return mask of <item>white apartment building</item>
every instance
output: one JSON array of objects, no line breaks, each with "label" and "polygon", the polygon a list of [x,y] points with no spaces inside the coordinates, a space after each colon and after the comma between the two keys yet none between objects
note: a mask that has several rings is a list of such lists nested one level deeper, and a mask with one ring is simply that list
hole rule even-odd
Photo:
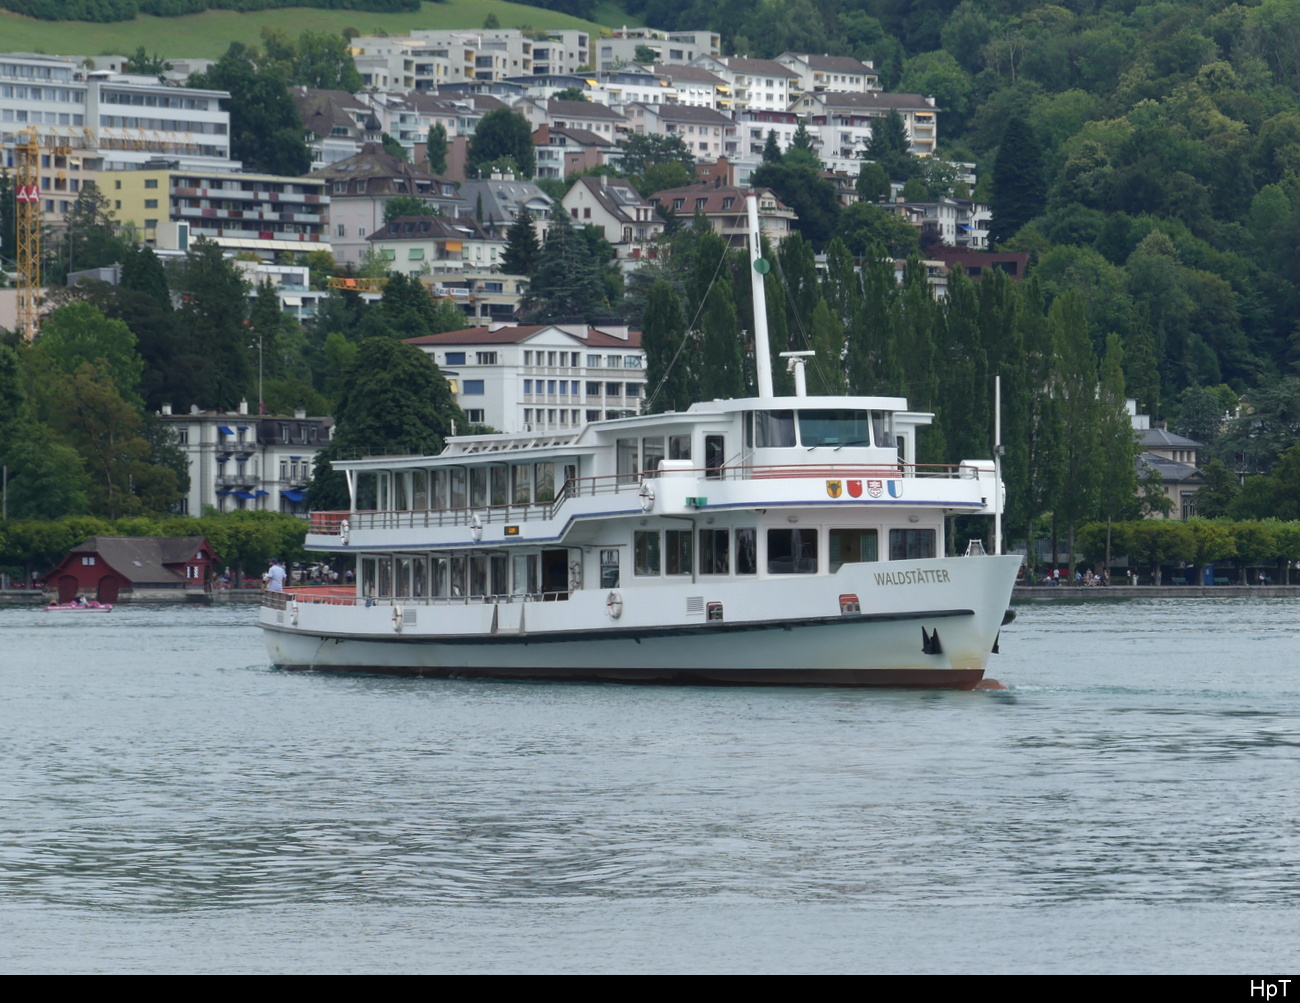
[{"label": "white apartment building", "polygon": [[792,98],[796,98],[807,92],[820,92],[824,91],[864,93],[880,89],[879,76],[871,62],[864,62],[851,57],[785,52],[774,60],[798,75],[798,81],[790,86]]},{"label": "white apartment building", "polygon": [[681,105],[653,105],[633,104],[627,107],[627,115],[633,131],[637,134],[667,136],[679,135],[697,160],[715,160],[723,156],[733,157],[738,153],[737,126],[729,117],[711,109]]},{"label": "white apartment building", "polygon": [[810,125],[837,125],[850,128],[870,125],[872,119],[885,118],[891,110],[897,111],[902,118],[911,142],[910,152],[917,156],[932,156],[937,144],[937,110],[935,99],[917,94],[873,92],[861,93],[828,92],[806,93],[792,105],[791,110],[809,120]]},{"label": "white apartment building", "polygon": [[733,110],[762,110],[785,111],[790,107],[792,86],[798,87],[798,74],[773,60],[753,59],[738,56],[722,57],[705,56],[696,59],[692,64],[701,67],[724,80],[730,91]]},{"label": "white apartment building", "polygon": [[482,327],[407,340],[429,354],[451,383],[456,399],[471,422],[488,425],[507,433],[545,433],[576,429],[591,421],[638,413],[645,391],[645,362],[640,333],[623,327],[556,324],[525,326],[494,324]]},{"label": "white apartment building", "polygon": [[485,230],[470,218],[454,219],[426,216],[403,216],[392,220],[370,234],[367,240],[371,247],[388,262],[391,270],[404,272],[410,276],[456,274],[467,271],[480,272],[495,271],[508,243],[505,238]]},{"label": "white apartment building", "polygon": [[173,414],[170,405],[164,405],[158,417],[172,429],[189,465],[190,487],[179,514],[199,517],[207,505],[223,512],[244,509],[306,515],[307,509],[305,491],[310,480],[315,456],[329,444],[333,431],[332,417],[310,417],[302,410],[291,416],[250,415],[247,402],[242,402],[237,412],[200,411],[196,405],[189,414]]},{"label": "white apartment building", "polygon": [[0,166],[14,168],[13,146],[23,140],[24,129],[33,131],[41,148],[39,181],[45,222],[55,222],[70,209],[82,188],[102,170],[131,169],[161,156],[197,170],[237,170],[240,164],[230,162],[229,113],[221,109],[220,101],[229,97],[228,92],[182,88],[157,82],[157,78],[87,70],[69,59],[21,54],[0,54]]},{"label": "white apartment building", "polygon": [[543,125],[564,129],[579,129],[591,132],[613,143],[628,129],[625,115],[606,106],[592,101],[578,101],[524,98],[513,105],[512,109],[522,115],[529,123],[531,129],[535,130]]},{"label": "white apartment building", "polygon": [[596,70],[614,70],[637,62],[638,48],[648,48],[653,54],[653,63],[687,64],[701,56],[720,56],[720,34],[706,30],[669,32],[651,28],[625,28],[614,30],[612,37],[599,39],[597,45]]}]

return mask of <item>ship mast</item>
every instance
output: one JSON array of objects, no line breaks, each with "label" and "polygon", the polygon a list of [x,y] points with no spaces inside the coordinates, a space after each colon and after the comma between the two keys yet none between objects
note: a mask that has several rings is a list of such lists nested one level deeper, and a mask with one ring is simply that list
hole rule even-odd
[{"label": "ship mast", "polygon": [[750,194],[746,196],[748,217],[750,257],[752,270],[751,281],[754,323],[754,334],[755,368],[758,398],[771,399],[774,394],[764,289],[764,276],[770,269],[770,263],[761,257],[761,248],[757,194]]}]

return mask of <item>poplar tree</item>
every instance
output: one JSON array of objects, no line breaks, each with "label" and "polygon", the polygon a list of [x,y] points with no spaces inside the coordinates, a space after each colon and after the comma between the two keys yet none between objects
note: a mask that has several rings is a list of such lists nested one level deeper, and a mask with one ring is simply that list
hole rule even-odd
[{"label": "poplar tree", "polygon": [[658,279],[650,286],[642,318],[642,344],[646,356],[647,398],[644,407],[652,413],[687,409],[696,398],[693,385],[698,374],[691,364],[692,354],[686,345],[687,335],[680,297],[667,280]]},{"label": "poplar tree", "polygon": [[428,131],[426,145],[426,160],[429,171],[435,174],[444,174],[447,170],[448,137],[445,127],[439,122],[435,122]]},{"label": "poplar tree", "polygon": [[990,246],[1007,241],[1046,209],[1047,194],[1041,149],[1028,122],[1024,118],[1017,116],[1010,119],[1004,131],[991,178],[992,192],[990,199],[992,218],[989,234]]},{"label": "poplar tree", "polygon": [[1101,409],[1098,401],[1097,366],[1087,326],[1084,300],[1072,289],[1053,302],[1048,319],[1054,333],[1057,362],[1054,389],[1060,401],[1062,420],[1061,478],[1053,511],[1067,526],[1068,555],[1073,565],[1076,528],[1096,510],[1099,485],[1101,426]]},{"label": "poplar tree", "polygon": [[526,209],[519,213],[507,233],[507,245],[501,260],[501,267],[505,273],[515,275],[530,275],[536,266],[540,251],[536,230],[531,214]]}]

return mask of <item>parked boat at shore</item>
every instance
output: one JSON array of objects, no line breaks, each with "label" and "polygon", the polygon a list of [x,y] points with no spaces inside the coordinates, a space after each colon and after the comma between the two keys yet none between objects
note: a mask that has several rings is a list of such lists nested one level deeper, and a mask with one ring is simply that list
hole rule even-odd
[{"label": "parked boat at shore", "polygon": [[[774,396],[761,302],[756,305],[758,397],[697,403],[688,410],[599,421],[569,433],[453,437],[439,456],[377,457],[334,464],[346,476],[351,503],[348,511],[312,513],[306,548],[357,558],[355,590],[266,592],[259,618],[271,659],[280,667],[442,676],[606,680],[643,682],[974,687],[982,678],[1006,612],[1021,558],[1000,554],[1000,532],[989,555],[977,540],[960,556],[948,556],[947,515],[999,516],[1003,490],[992,458],[931,467],[915,463],[917,432],[932,420],[896,397],[809,397],[804,391],[800,353],[795,353],[796,396]],[[755,297],[761,299],[761,268],[755,268]]]},{"label": "parked boat at shore", "polygon": [[43,607],[48,612],[66,612],[99,613],[112,611],[114,607],[112,604],[103,604],[95,600],[86,601],[82,600],[65,603],[52,603]]}]

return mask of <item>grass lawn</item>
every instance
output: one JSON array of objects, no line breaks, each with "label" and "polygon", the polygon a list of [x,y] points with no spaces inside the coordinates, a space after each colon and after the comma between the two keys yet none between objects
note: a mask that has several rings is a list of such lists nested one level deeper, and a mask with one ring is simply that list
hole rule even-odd
[{"label": "grass lawn", "polygon": [[[544,9],[496,0],[450,0],[444,3],[422,3],[420,12],[387,14],[362,11],[297,8],[251,12],[213,11],[171,18],[141,16],[132,21],[104,24],[73,21],[46,22],[0,10],[0,51],[92,56],[109,54],[130,55],[142,44],[148,52],[171,58],[220,56],[232,41],[257,42],[263,25],[281,26],[293,37],[305,30],[337,32],[351,26],[363,34],[400,34],[412,28],[461,29],[481,27],[488,13],[495,13],[502,28],[581,28],[597,33],[600,25]],[[604,0],[596,14],[605,26],[635,24],[611,0]]]}]

